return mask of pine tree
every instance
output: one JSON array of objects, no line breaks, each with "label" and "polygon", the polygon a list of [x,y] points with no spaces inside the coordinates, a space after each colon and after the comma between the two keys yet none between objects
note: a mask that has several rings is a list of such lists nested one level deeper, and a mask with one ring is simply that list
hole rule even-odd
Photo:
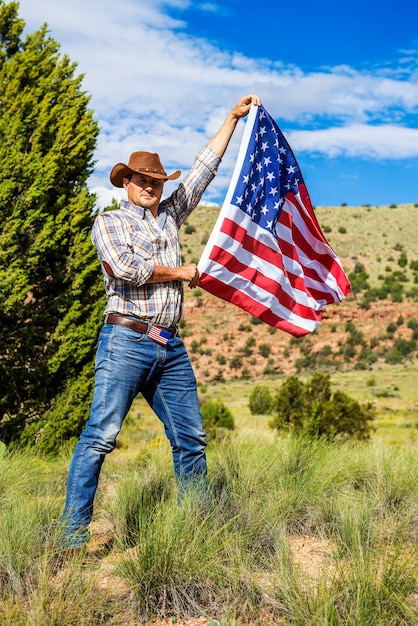
[{"label": "pine tree", "polygon": [[103,288],[97,256],[90,240],[95,198],[88,192],[87,181],[93,167],[92,157],[99,130],[92,111],[88,109],[89,97],[81,88],[82,76],[76,76],[76,65],[65,55],[60,55],[59,45],[49,36],[46,26],[22,39],[24,23],[18,16],[18,3],[6,4],[0,0],[0,191],[0,438],[6,443],[35,444],[45,452],[56,452],[61,444],[78,435],[85,420],[92,389],[94,349],[103,308]]}]

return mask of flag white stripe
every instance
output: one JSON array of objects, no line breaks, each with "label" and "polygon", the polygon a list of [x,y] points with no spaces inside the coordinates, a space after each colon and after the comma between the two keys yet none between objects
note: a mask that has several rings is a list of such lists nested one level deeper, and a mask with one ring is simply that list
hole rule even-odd
[{"label": "flag white stripe", "polygon": [[284,319],[292,324],[309,332],[312,332],[319,325],[318,321],[305,318],[298,315],[286,307],[274,296],[260,287],[242,278],[234,272],[230,272],[226,267],[214,261],[209,261],[204,271],[212,277],[219,280],[226,285],[231,285],[238,292],[271,310],[276,316]]},{"label": "flag white stripe", "polygon": [[[320,263],[307,257],[305,253],[297,244],[293,239],[291,229],[284,225],[280,224],[280,235],[279,240],[284,240],[296,248],[299,258],[303,261],[303,265],[307,267],[313,267],[324,282],[321,290],[331,293],[335,292],[341,301],[344,297],[344,295],[334,276]],[[303,237],[318,254],[323,254],[333,258],[334,262],[338,264],[341,269],[343,269],[340,260],[333,251],[328,244],[314,236],[307,228],[299,212],[294,209],[290,202],[286,200],[283,210],[290,214],[293,222],[297,227],[299,231],[303,233]]]},{"label": "flag white stripe", "polygon": [[[226,233],[220,232],[217,238],[216,245],[234,256],[240,262],[246,266],[258,270],[266,276],[274,279],[291,298],[297,300],[297,302],[315,310],[319,310],[322,308],[318,303],[316,299],[312,297],[305,291],[293,288],[282,269],[263,258],[256,256],[254,252],[244,249],[241,244],[232,237]],[[247,232],[250,236],[259,241],[263,238],[266,239],[266,233],[265,229],[259,228],[248,216],[244,216],[244,220],[240,224]],[[283,256],[283,264],[287,270],[297,275],[303,276],[303,272],[299,264],[292,259],[288,257]],[[272,251],[277,250],[278,253],[282,255],[276,240],[273,235],[269,235],[268,241],[263,241]],[[318,283],[318,288],[321,289],[322,284]],[[209,258],[208,263],[213,262]],[[205,269],[206,273],[210,273]]]},{"label": "flag white stripe", "polygon": [[[248,266],[260,269],[267,277],[275,276],[278,283],[283,276],[285,281],[281,285],[284,291],[299,302],[316,310],[321,310],[326,299],[319,301],[298,288],[296,296],[295,289],[284,275],[284,271],[264,258],[256,256],[253,251],[247,251],[229,235],[219,231],[215,245],[233,254],[239,261]],[[284,267],[286,271],[302,278],[305,282],[307,290],[312,289],[321,292],[329,291],[320,280],[305,276],[303,268],[299,262],[283,253],[275,236],[253,222],[250,217],[240,212],[242,216],[239,225],[246,230],[249,236],[269,247],[272,251],[276,251],[281,255]],[[291,232],[287,226],[280,225],[281,235],[280,239],[288,241],[298,252],[300,257],[305,255],[287,234]],[[322,265],[315,263],[315,270],[320,274],[330,275],[325,267],[321,272]],[[333,284],[336,281],[331,276]],[[230,215],[228,219],[234,219]]]}]

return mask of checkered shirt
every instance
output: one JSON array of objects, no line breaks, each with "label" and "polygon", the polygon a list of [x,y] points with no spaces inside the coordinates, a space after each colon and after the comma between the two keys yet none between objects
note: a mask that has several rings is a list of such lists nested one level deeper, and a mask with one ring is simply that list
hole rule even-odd
[{"label": "checkered shirt", "polygon": [[[179,242],[179,228],[198,204],[204,191],[215,175],[221,159],[210,148],[206,147],[197,155],[194,165],[176,190],[160,203],[158,220],[154,220],[150,210],[122,201],[119,209],[101,213],[95,220],[92,231],[92,239],[101,262],[107,298],[105,314],[112,313],[136,316],[148,322],[162,326],[172,326],[178,324],[182,313],[184,294],[182,281],[174,281],[155,283],[146,283],[153,273],[154,265],[169,267],[181,266],[181,254]],[[109,264],[116,278],[109,276],[104,269],[103,260]]]}]

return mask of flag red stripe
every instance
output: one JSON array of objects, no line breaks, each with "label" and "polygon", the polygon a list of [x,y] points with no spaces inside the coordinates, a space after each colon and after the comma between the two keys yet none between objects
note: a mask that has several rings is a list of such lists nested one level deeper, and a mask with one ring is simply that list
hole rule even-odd
[{"label": "flag red stripe", "polygon": [[260,319],[271,326],[291,334],[296,337],[302,337],[312,332],[320,323],[322,316],[322,311],[317,311],[317,319],[311,327],[307,328],[294,324],[287,319],[279,316],[270,309],[266,309],[266,307],[243,292],[230,285],[228,285],[211,275],[204,272],[200,277],[199,281],[199,285],[212,294],[229,302],[239,307],[255,317]]},{"label": "flag red stripe", "polygon": [[[241,244],[244,249],[250,252],[255,256],[266,261],[276,267],[284,271],[292,287],[306,292],[306,293],[314,295],[315,299],[323,299],[328,302],[330,297],[328,291],[323,291],[315,287],[308,288],[304,278],[293,273],[283,262],[283,257],[287,256],[300,263],[294,248],[285,241],[279,241],[281,248],[283,248],[283,255],[280,250],[276,241],[272,236],[271,244],[277,245],[275,250],[249,235],[246,229],[240,226],[235,222],[229,218],[225,218],[220,228],[220,232],[226,234]],[[323,281],[318,277],[318,273],[308,268],[303,267],[305,274],[311,278],[318,281],[323,285]],[[215,261],[212,250],[210,258]],[[335,298],[330,299],[333,302]]]},{"label": "flag red stripe", "polygon": [[239,282],[242,283],[241,279],[248,280],[254,285],[273,295],[280,303],[285,308],[297,315],[312,320],[318,320],[318,314],[314,309],[310,307],[298,302],[287,293],[284,290],[281,284],[273,278],[267,276],[258,269],[253,267],[249,267],[241,262],[233,255],[217,246],[214,246],[212,250],[209,258],[227,269],[232,273],[240,277]]},{"label": "flag red stripe", "polygon": [[[320,263],[335,279],[344,296],[348,295],[350,288],[350,284],[339,262],[329,254],[330,247],[320,228],[313,210],[312,210],[309,197],[305,185],[299,185],[299,188],[304,207],[308,214],[300,210],[300,205],[294,195],[290,193],[286,196],[287,200],[296,208],[294,214],[303,221],[303,229],[299,227],[291,218],[290,214],[286,211],[282,211],[278,221],[281,224],[285,225],[292,230],[292,234],[295,245],[301,250],[311,262]],[[328,249],[323,252],[318,252],[306,238],[307,232],[311,235],[319,242],[326,245]],[[311,265],[303,265],[306,270],[306,274],[322,282],[323,278],[319,275]],[[286,244],[286,248],[290,253],[289,248],[290,244],[279,238],[280,247]]]}]

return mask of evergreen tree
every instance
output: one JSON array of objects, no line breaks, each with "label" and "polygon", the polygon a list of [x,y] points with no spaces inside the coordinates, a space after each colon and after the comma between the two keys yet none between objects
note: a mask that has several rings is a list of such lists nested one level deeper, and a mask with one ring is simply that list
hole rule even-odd
[{"label": "evergreen tree", "polygon": [[6,443],[37,444],[42,451],[55,452],[61,443],[78,435],[85,420],[92,389],[94,349],[101,318],[104,293],[98,260],[90,238],[95,198],[88,191],[86,182],[93,168],[92,156],[98,133],[98,125],[88,107],[89,97],[81,88],[82,76],[75,76],[76,65],[60,53],[58,44],[48,36],[47,26],[23,39],[24,22],[18,17],[18,3],[6,4],[0,0],[0,194],[0,401],[0,438]]}]

